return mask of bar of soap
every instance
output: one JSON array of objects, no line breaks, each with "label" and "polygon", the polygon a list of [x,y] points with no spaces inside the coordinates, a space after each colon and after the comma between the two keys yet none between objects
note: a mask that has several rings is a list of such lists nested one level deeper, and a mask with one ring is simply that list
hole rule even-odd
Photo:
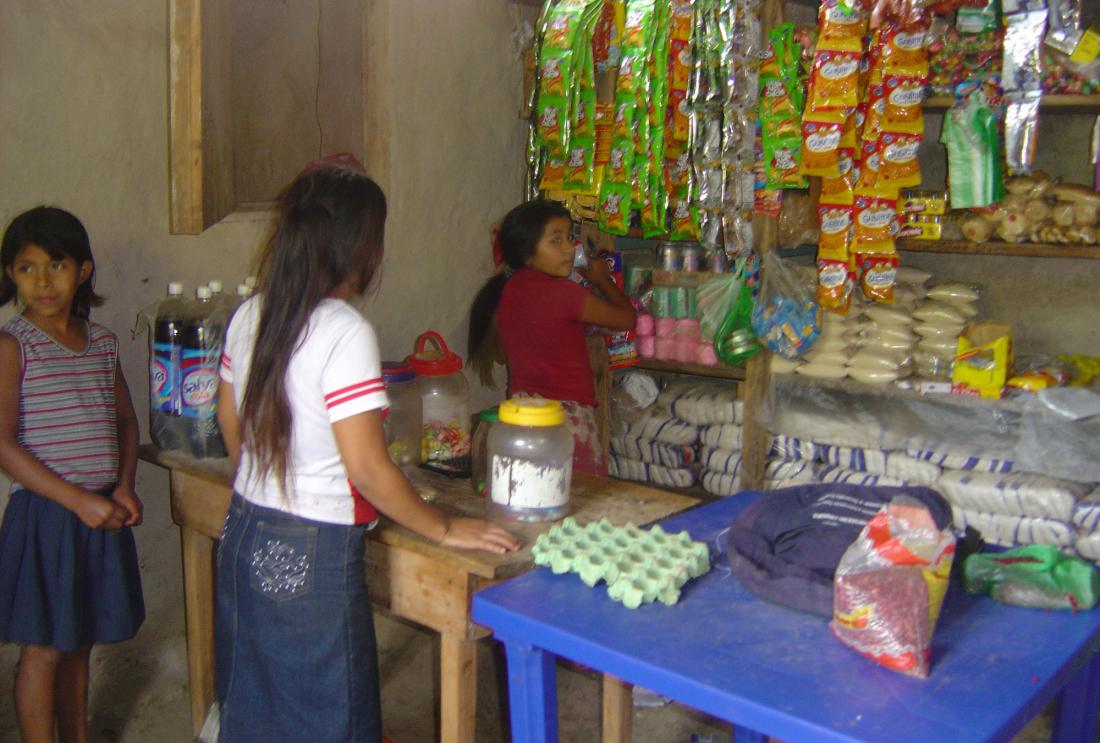
[{"label": "bar of soap", "polygon": [[686,531],[669,535],[659,525],[645,531],[631,523],[618,528],[605,519],[581,526],[571,516],[567,518],[537,538],[532,550],[535,564],[548,567],[555,573],[575,572],[586,586],[595,587],[601,580],[606,584],[609,597],[632,609],[658,600],[670,607],[678,602],[682,586],[689,580],[705,574],[710,568],[710,556],[707,544],[692,540]]}]

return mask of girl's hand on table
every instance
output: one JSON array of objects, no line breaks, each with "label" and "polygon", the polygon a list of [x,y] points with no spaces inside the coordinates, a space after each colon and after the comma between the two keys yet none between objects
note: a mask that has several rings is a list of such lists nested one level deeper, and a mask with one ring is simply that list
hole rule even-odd
[{"label": "girl's hand on table", "polygon": [[480,519],[461,517],[448,518],[448,529],[439,541],[442,546],[470,549],[479,549],[500,554],[517,550],[520,545],[518,539],[508,531],[492,523]]}]

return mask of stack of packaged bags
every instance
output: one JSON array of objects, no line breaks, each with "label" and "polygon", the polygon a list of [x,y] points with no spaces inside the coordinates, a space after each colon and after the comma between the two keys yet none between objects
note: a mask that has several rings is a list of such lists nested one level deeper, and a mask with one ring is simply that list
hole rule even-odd
[{"label": "stack of packaged bags", "polygon": [[[708,492],[717,495],[731,495],[739,490],[743,412],[743,404],[737,400],[736,385],[729,383],[674,383],[657,395],[655,382],[643,372],[632,372],[622,381],[612,408],[609,472],[614,477],[665,486],[688,487],[698,483]],[[649,390],[627,401],[628,394],[619,392],[628,388]]]},{"label": "stack of packaged bags", "polygon": [[1056,546],[1100,563],[1100,486],[1095,483],[1081,483],[1018,470],[1012,460],[955,453],[946,447],[940,450],[885,450],[825,444],[782,435],[774,436],[767,470],[773,484],[783,485],[806,481],[888,486],[925,485],[938,490],[952,506],[954,525],[960,531],[969,526],[979,532],[987,543],[1008,547],[1036,544]]}]

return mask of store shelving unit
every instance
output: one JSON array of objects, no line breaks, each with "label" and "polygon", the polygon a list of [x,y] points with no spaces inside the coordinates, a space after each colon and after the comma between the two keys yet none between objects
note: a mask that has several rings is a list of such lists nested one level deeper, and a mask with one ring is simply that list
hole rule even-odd
[{"label": "store shelving unit", "polygon": [[699,376],[730,380],[743,381],[747,378],[744,366],[731,367],[722,365],[712,367],[697,364],[666,361],[650,358],[639,360],[638,368],[651,371]]},{"label": "store shelving unit", "polygon": [[1100,259],[1100,245],[1033,243],[1012,243],[996,241],[982,242],[973,242],[962,240],[926,240],[905,239],[897,241],[897,247],[900,251],[968,255],[1015,256],[1045,258],[1057,258]]},{"label": "store shelving unit", "polygon": [[[1052,94],[1043,96],[1040,103],[1040,108],[1047,109],[1063,109],[1067,110],[1082,109],[1093,109],[1100,108],[1100,95],[1078,95]],[[955,99],[951,96],[934,96],[925,99],[923,105],[926,110],[934,111],[947,109],[953,104]]]}]

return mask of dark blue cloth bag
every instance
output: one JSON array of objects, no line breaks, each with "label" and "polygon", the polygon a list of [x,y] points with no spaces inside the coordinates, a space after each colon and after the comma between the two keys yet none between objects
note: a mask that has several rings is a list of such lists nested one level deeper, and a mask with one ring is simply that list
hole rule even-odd
[{"label": "dark blue cloth bag", "polygon": [[809,484],[767,492],[732,522],[728,536],[728,552],[733,573],[756,595],[771,602],[824,616],[832,616],[834,572],[843,554],[874,514],[896,497],[907,496],[926,506],[939,528],[948,528],[952,520],[950,505],[937,491],[926,487],[880,487],[846,484]]}]

